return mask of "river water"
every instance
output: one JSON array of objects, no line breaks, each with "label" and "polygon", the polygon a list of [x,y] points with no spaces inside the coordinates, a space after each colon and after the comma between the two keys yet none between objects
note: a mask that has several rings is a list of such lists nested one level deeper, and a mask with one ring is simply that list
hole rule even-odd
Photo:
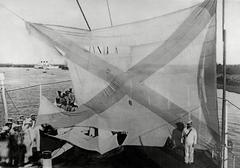
[{"label": "river water", "polygon": [[[70,79],[69,71],[58,69],[52,69],[45,71],[41,69],[25,68],[0,68],[0,72],[5,72],[5,86],[7,90],[7,94],[6,94],[8,106],[9,114],[10,117],[16,118],[20,115],[24,115],[27,116],[31,114],[37,114],[39,103],[40,88],[39,85],[42,84],[47,84],[45,85],[41,85],[41,91],[43,95],[53,102],[56,96],[56,92],[59,90],[63,91],[73,86]],[[233,141],[234,147],[233,151],[235,154],[240,156],[240,110],[232,105],[228,104],[227,106],[228,116],[228,131],[230,139]],[[240,108],[240,94],[233,93],[227,92],[227,99]],[[221,116],[222,100],[218,98],[218,102],[219,116],[221,120]],[[221,97],[222,97],[222,91],[218,89],[218,97]],[[3,111],[2,101],[0,98],[0,111]],[[240,160],[240,157],[237,157],[237,160]]]}]

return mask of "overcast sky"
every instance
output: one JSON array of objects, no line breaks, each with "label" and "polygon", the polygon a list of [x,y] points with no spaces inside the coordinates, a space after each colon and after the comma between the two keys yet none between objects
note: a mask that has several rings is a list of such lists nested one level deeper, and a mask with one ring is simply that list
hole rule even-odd
[{"label": "overcast sky", "polygon": [[[4,8],[0,6],[0,18],[1,22],[0,27],[0,63],[38,63],[41,59],[46,59],[54,63],[61,63],[63,62],[57,55],[55,51],[30,35],[27,32],[23,21],[15,16]],[[3,5],[25,19],[32,22],[55,24],[77,27],[87,28],[82,16],[79,10],[75,0],[0,0],[0,5]],[[202,1],[203,0],[109,0],[110,8],[114,25],[153,17],[161,15],[194,5]],[[226,14],[227,40],[227,62],[230,64],[240,64],[240,56],[238,56],[240,52],[240,27],[240,0],[226,0]],[[104,27],[110,25],[107,7],[106,0],[79,0],[91,27],[92,28]],[[216,62],[221,62],[222,57],[218,57]]]}]

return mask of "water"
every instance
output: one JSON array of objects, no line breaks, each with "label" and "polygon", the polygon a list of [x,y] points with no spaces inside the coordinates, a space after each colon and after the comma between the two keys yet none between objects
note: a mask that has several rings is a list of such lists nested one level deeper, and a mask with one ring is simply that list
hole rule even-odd
[{"label": "water", "polygon": [[[0,68],[0,72],[5,72],[5,86],[7,90],[7,94],[6,95],[9,113],[9,117],[16,118],[20,115],[30,116],[28,115],[33,114],[37,114],[39,105],[39,101],[40,89],[39,85],[42,84],[53,83],[57,84],[41,85],[42,95],[43,95],[53,102],[56,96],[56,92],[59,90],[63,91],[68,88],[72,87],[69,74],[69,71],[65,71],[60,69],[53,69],[47,70],[45,74],[43,70],[38,69],[16,68]],[[61,81],[67,81],[69,82],[55,83]],[[2,111],[4,107],[0,107],[0,111]],[[25,88],[25,87],[34,86],[36,87]],[[0,103],[0,106],[2,106],[2,103]]]},{"label": "water", "polygon": [[[63,91],[68,88],[73,86],[70,79],[69,71],[65,71],[60,69],[55,69],[47,70],[46,73],[43,73],[44,70],[35,69],[19,68],[0,68],[0,72],[5,72],[5,84],[7,91],[7,100],[9,112],[10,117],[16,118],[20,115],[24,115],[27,116],[33,113],[37,115],[39,104],[39,99],[40,91],[39,86],[32,87],[18,90],[18,88],[22,88],[42,84],[53,83],[61,81],[66,81],[68,82],[55,83],[57,84],[42,85],[42,95],[43,95],[53,102],[56,96],[56,92],[59,90]],[[228,110],[229,132],[229,138],[233,141],[234,145],[233,153],[240,156],[240,142],[238,141],[240,138],[240,111],[235,107],[231,105],[226,106]],[[231,93],[227,93],[227,99],[240,108],[240,94]],[[221,117],[221,99],[218,99],[219,115]],[[218,97],[222,97],[222,91],[218,89]],[[237,157],[236,165],[240,165],[240,157]],[[0,100],[0,111],[4,110],[3,109],[1,99]]]},{"label": "water", "polygon": [[[227,92],[226,95],[226,99],[230,101],[233,105],[234,103],[235,107],[229,103],[226,104],[226,107],[228,119],[228,138],[233,141],[233,149],[232,151],[233,153],[236,157],[236,162],[235,160],[236,167],[240,167],[240,125],[240,111],[237,107],[239,107],[240,107],[240,94],[233,93],[231,92]],[[218,99],[218,103],[219,117],[221,121],[222,109],[222,99]],[[231,166],[228,167],[232,167],[232,162],[234,162],[234,161],[232,157],[234,156],[231,154],[229,154],[229,163]],[[218,97],[222,97],[222,90],[218,90]]]}]

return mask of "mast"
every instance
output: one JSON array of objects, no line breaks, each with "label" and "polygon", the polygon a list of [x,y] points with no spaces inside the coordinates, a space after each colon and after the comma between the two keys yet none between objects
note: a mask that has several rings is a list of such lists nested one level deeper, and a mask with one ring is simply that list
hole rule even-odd
[{"label": "mast", "polygon": [[227,160],[228,158],[227,154],[228,156],[227,140],[228,142],[227,135],[227,121],[226,104],[226,38],[225,21],[225,0],[222,0],[222,27],[223,45],[223,83],[222,106],[222,129],[221,150],[221,168],[227,168],[228,164]]},{"label": "mast", "polygon": [[42,85],[40,83],[39,88],[39,96],[41,102],[42,94]]},{"label": "mast", "polygon": [[5,90],[4,82],[5,78],[4,73],[0,73],[0,78],[1,84],[2,88],[1,86],[2,97],[4,108],[4,118],[5,124],[8,120],[8,113],[7,104]]}]

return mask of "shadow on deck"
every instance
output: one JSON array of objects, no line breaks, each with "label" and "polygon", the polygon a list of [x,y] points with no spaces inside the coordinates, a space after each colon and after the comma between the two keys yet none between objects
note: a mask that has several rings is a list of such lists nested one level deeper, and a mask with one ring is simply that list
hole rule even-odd
[{"label": "shadow on deck", "polygon": [[[81,149],[77,151],[68,151],[63,158],[59,158],[57,159],[63,161],[66,157],[68,161],[63,164],[56,164],[53,168],[75,168],[79,167],[86,168],[216,168],[219,166],[208,156],[207,151],[199,150],[195,150],[195,163],[192,165],[186,165],[183,160],[183,156],[179,155],[172,151],[166,150],[162,148],[156,147],[147,147],[131,146],[127,146],[122,149],[118,149],[107,154],[103,156],[98,155],[94,152],[90,153],[85,151]],[[78,153],[79,151],[78,157],[73,160],[69,158],[69,154]]]}]

